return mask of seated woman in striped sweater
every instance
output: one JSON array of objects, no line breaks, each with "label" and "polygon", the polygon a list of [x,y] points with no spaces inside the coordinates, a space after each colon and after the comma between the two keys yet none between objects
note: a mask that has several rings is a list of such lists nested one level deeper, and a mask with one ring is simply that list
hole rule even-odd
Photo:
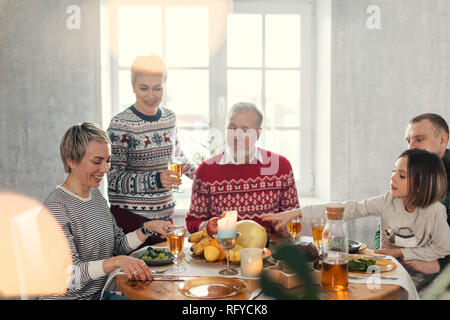
[{"label": "seated woman in striped sweater", "polygon": [[109,273],[119,268],[123,270],[129,279],[142,280],[151,280],[151,273],[144,261],[127,255],[143,243],[149,235],[157,232],[165,237],[165,228],[171,223],[166,221],[156,221],[148,222],[141,228],[127,234],[117,226],[114,218],[110,212],[107,202],[98,188],[104,175],[108,172],[110,167],[111,143],[106,133],[96,125],[92,123],[84,123],[80,125],[73,125],[65,134],[60,145],[60,152],[65,171],[68,175],[63,184],[56,187],[43,203],[53,215],[63,229],[68,241],[72,257],[72,274],[69,286],[65,294],[57,296],[44,296],[40,299],[99,299]]}]

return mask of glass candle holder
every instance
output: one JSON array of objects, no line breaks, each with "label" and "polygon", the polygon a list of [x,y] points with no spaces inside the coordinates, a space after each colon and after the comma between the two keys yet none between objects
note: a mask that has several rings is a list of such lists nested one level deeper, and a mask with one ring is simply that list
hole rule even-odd
[{"label": "glass candle holder", "polygon": [[240,250],[240,255],[241,263],[240,261],[241,269],[241,274],[246,277],[259,277],[262,271],[263,267],[263,249],[257,248],[245,248]]}]

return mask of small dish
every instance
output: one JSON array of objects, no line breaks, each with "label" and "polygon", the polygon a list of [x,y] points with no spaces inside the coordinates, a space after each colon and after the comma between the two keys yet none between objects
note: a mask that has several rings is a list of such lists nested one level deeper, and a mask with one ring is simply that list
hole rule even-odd
[{"label": "small dish", "polygon": [[360,249],[362,245],[362,243],[358,241],[353,240],[349,240],[349,253],[351,253],[358,252]]},{"label": "small dish", "polygon": [[[173,263],[173,256],[167,248],[159,247],[154,247],[154,249],[159,249],[164,250],[164,251],[167,255],[171,257],[172,258],[160,260],[143,259],[145,263],[149,266],[162,266],[167,265]],[[146,253],[150,246],[146,246],[132,253],[131,256],[140,259],[142,259],[143,255]],[[184,254],[181,254],[181,260],[184,256]]]}]

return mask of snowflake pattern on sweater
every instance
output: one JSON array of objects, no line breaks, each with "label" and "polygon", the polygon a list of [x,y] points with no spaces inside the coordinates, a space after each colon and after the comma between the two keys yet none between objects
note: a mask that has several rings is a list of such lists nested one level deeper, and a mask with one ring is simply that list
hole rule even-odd
[{"label": "snowflake pattern on sweater", "polygon": [[[299,208],[299,204],[296,186],[290,162],[284,157],[259,148],[263,161],[252,164],[219,164],[223,153],[201,163],[195,172],[190,207],[186,217],[186,224],[190,233],[197,231],[200,223],[216,216],[220,217],[224,211],[238,210],[238,220],[250,219],[255,221],[269,229],[271,225],[261,220],[260,215],[267,213],[275,213]],[[263,175],[261,169],[269,167],[274,159],[279,162],[278,170],[272,174]]]},{"label": "snowflake pattern on sweater", "polygon": [[[160,172],[167,169],[167,165],[172,154],[184,158],[177,135],[175,112],[161,106],[155,116],[145,116],[132,106],[113,117],[107,131],[112,143],[111,168],[108,174],[108,194],[111,205],[115,205],[151,220],[168,220],[172,218],[176,202],[173,197],[172,190],[163,188],[159,178]],[[183,174],[192,178],[196,167],[186,158],[184,159]]]}]

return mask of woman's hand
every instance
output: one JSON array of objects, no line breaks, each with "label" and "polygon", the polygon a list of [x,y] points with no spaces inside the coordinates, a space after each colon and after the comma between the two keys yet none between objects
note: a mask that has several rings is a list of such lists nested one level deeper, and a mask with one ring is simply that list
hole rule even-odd
[{"label": "woman's hand", "polygon": [[300,216],[301,218],[301,212],[298,208],[297,210],[283,212],[275,213],[269,213],[261,215],[261,220],[271,222],[273,227],[277,233],[283,236],[288,236],[287,227],[288,224],[290,220],[296,216]]},{"label": "woman's hand", "polygon": [[387,249],[375,250],[374,252],[378,254],[381,254],[391,256],[395,258],[399,258],[403,257],[403,253],[402,253],[401,249],[397,248],[393,248],[391,249]]},{"label": "woman's hand", "polygon": [[169,221],[157,220],[152,220],[154,221],[149,221],[145,223],[145,228],[149,231],[154,231],[158,233],[162,238],[166,238],[167,232],[166,234],[166,229],[167,227],[172,225],[173,224]]},{"label": "woman's hand", "polygon": [[151,272],[149,268],[143,260],[128,256],[123,255],[104,260],[103,267],[104,271],[108,273],[120,267],[126,275],[130,280],[143,280],[141,281],[151,280],[152,278]]},{"label": "woman's hand", "polygon": [[182,183],[180,177],[178,177],[177,172],[168,170],[165,170],[160,173],[160,180],[163,187],[169,189],[177,189],[180,184]]}]

